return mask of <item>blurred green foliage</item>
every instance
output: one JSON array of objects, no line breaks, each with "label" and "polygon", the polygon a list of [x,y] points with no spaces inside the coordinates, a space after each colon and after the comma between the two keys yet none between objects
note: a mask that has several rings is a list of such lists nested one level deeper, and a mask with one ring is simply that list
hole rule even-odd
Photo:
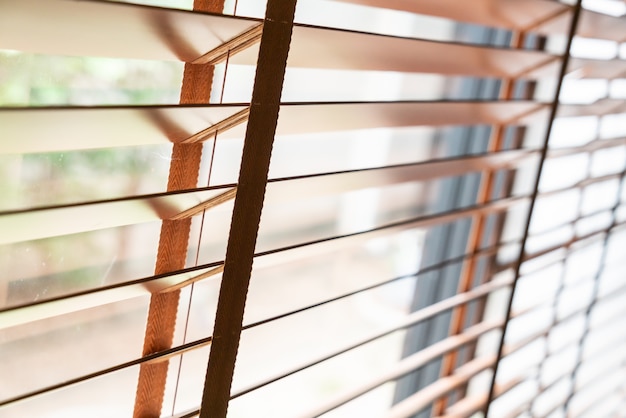
[{"label": "blurred green foliage", "polygon": [[[135,105],[176,104],[179,96],[183,67],[182,63],[88,57],[74,57],[27,54],[14,51],[0,51],[0,107]],[[158,185],[144,187],[143,183],[150,182],[155,171],[162,173],[169,157],[169,146],[147,146],[32,154],[0,156],[0,190],[5,198],[0,203],[0,210],[129,195],[140,189],[159,189]]]},{"label": "blurred green foliage", "polygon": [[[183,63],[85,57],[52,56],[22,53],[15,51],[0,51],[0,107],[143,105],[178,104],[183,68]],[[172,145],[160,145],[27,154],[0,155],[0,212],[4,211],[128,196],[165,191]],[[9,299],[32,300],[57,292],[83,289],[108,280],[116,281],[114,273],[128,256],[126,243],[132,238],[125,228],[113,229],[7,245],[1,250],[5,257],[0,257],[0,270],[7,272],[4,278],[9,286]],[[12,138],[0,138],[8,142]]]}]

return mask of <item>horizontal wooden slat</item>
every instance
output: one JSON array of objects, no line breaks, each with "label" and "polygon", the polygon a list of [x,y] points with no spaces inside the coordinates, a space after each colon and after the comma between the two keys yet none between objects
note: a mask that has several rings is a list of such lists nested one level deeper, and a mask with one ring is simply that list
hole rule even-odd
[{"label": "horizontal wooden slat", "polygon": [[[595,140],[578,147],[549,149],[548,158],[556,158],[582,153],[590,153],[598,150],[615,147],[622,145],[626,145],[626,138],[615,138],[611,139]],[[620,174],[614,174],[607,176],[603,176],[600,178],[615,178],[622,175]],[[589,180],[592,182],[601,181],[598,177]]]},{"label": "horizontal wooden slat", "polygon": [[21,153],[36,153],[114,147],[133,146],[181,142],[203,132],[207,133],[211,128],[241,112],[245,112],[247,107],[243,105],[215,105],[211,106],[165,106],[108,108],[104,107],[85,108],[77,107],[0,109],[0,154]]},{"label": "horizontal wooden slat", "polygon": [[422,163],[397,166],[374,169],[360,170],[313,176],[306,176],[290,180],[280,179],[269,182],[266,197],[266,206],[300,198],[312,198],[328,194],[341,193],[359,189],[380,187],[414,181],[426,181],[441,177],[456,176],[465,174],[469,172],[518,166],[539,156],[536,152],[523,150],[515,150],[465,157],[440,160],[432,160]]},{"label": "horizontal wooden slat", "polygon": [[97,289],[79,294],[7,309],[0,311],[0,330],[44,319],[81,311],[99,306],[122,301],[142,296],[146,296],[152,293],[160,292],[175,288],[199,277],[203,279],[219,274],[221,267],[217,266],[170,275],[139,283],[133,283],[102,289]]},{"label": "horizontal wooden slat", "polygon": [[[232,198],[234,194],[232,189],[221,188],[219,189],[125,199],[0,213],[0,244],[19,242],[153,221],[161,219],[178,219],[182,217],[188,217]],[[309,176],[293,179],[278,179],[269,183],[266,199],[266,205],[333,194],[374,187],[381,187],[405,182],[427,180],[439,177],[460,175],[489,167],[493,169],[515,166],[536,157],[536,153],[519,150],[433,161],[423,163],[383,168],[335,173],[317,176]]]},{"label": "horizontal wooden slat", "polygon": [[[468,418],[483,409],[488,400],[488,393],[484,392],[470,396],[464,397],[446,409],[445,414],[437,418]],[[517,386],[530,376],[524,376],[512,379],[503,384],[496,385],[494,389],[494,400],[511,390]]]},{"label": "horizontal wooden slat", "polygon": [[535,24],[557,14],[568,10],[568,6],[554,1],[542,0],[476,0],[468,1],[446,0],[343,0],[341,1],[376,7],[391,9],[441,17],[463,22],[519,30],[531,27]]},{"label": "horizontal wooden slat", "polygon": [[[245,104],[231,105],[122,107],[103,108],[62,107],[56,108],[22,108],[0,109],[0,136],[4,139],[0,145],[0,154],[45,152],[197,141],[212,138],[212,134],[218,128],[221,138],[243,137],[247,110]],[[427,125],[431,126],[463,124],[498,124],[515,123],[517,119],[544,109],[546,105],[529,101],[489,102],[468,102],[441,101],[433,102],[320,103],[302,104],[282,104],[277,135],[330,131]]]},{"label": "horizontal wooden slat", "polygon": [[119,371],[135,366],[146,363],[154,363],[161,362],[208,345],[212,343],[212,337],[198,340],[172,348],[160,351],[129,361],[123,363],[119,363],[105,369],[98,370],[98,371],[59,382],[53,385],[42,388],[10,398],[1,400],[0,407],[24,400],[27,400],[42,395],[85,382],[102,376],[111,375]]},{"label": "horizontal wooden slat", "polygon": [[[391,407],[389,411],[385,414],[385,418],[408,418],[425,408],[430,404],[460,386],[465,384],[473,377],[482,371],[492,367],[497,361],[496,355],[486,355],[474,359],[458,367],[452,375],[441,378],[402,401]],[[506,345],[503,349],[503,356],[507,356],[512,354],[523,348],[528,344],[538,338],[546,335],[551,328],[547,328],[539,333],[532,335],[524,340]],[[511,313],[512,318],[525,315],[543,307],[547,305],[538,304],[528,309],[518,312]]]},{"label": "horizontal wooden slat", "polygon": [[[61,315],[95,307],[107,303],[117,302],[152,293],[171,291],[208,278],[219,276],[223,269],[223,260],[206,265],[158,276],[141,278],[134,281],[87,289],[82,292],[56,295],[48,300],[43,299],[15,306],[5,306],[0,309],[0,329],[6,328],[42,319]],[[457,215],[447,213],[440,216],[429,217],[403,224],[380,228],[374,231],[343,237],[329,241],[310,243],[294,248],[277,249],[269,254],[258,254],[255,259],[254,268],[272,267],[278,263],[291,262],[300,259],[340,250],[365,241],[406,230],[439,224],[454,219]],[[478,208],[461,210],[465,217],[480,213],[488,213],[505,210],[522,199],[512,199]],[[415,274],[420,274],[440,268],[444,265],[475,256],[468,254],[456,261],[451,259],[442,263],[429,266],[419,270]],[[496,252],[498,247],[482,251],[477,254]],[[273,255],[287,255],[286,260],[283,256],[278,260]]]},{"label": "horizontal wooden slat", "polygon": [[[370,231],[339,237],[335,239],[303,243],[292,247],[277,249],[264,253],[257,254],[254,268],[268,267],[277,263],[271,256],[278,253],[283,254],[287,252],[290,260],[338,250],[346,247],[355,245],[360,242],[393,233],[416,228],[423,228],[448,222],[465,217],[472,216],[480,213],[485,214],[505,210],[515,205],[526,201],[524,197],[501,200],[484,205],[455,211],[421,217],[417,219],[390,225],[385,225]],[[145,290],[144,294],[149,291],[162,291],[167,287],[202,279],[207,272],[215,273],[214,268],[219,268],[220,262],[205,270],[192,271],[188,273],[178,273],[162,278],[146,278],[138,280],[141,287]],[[5,313],[0,313],[0,324],[14,321],[14,319],[2,319]],[[91,289],[84,294],[97,293],[104,290],[96,289]],[[125,298],[134,297],[134,293],[130,291]],[[83,306],[81,303],[71,304],[69,310],[73,304],[78,307]],[[29,309],[26,305],[18,309]],[[52,315],[49,310],[45,315]],[[28,318],[31,314],[21,317]],[[280,262],[286,262],[282,258]],[[18,314],[16,318],[20,318]]]},{"label": "horizontal wooden slat", "polygon": [[32,0],[0,0],[0,48],[18,50],[25,52],[64,55],[89,56],[153,60],[167,60],[191,62],[240,34],[262,24],[256,20],[186,11],[104,1]]},{"label": "horizontal wooden slat", "polygon": [[178,219],[182,216],[187,217],[224,202],[221,195],[225,194],[229,198],[233,197],[232,189],[219,189],[127,199],[113,201],[25,211],[3,213],[0,217],[0,244],[12,243],[64,235],[166,219]]},{"label": "horizontal wooden slat", "polygon": [[[533,253],[526,253],[524,257],[523,261],[529,261],[533,259],[538,258],[551,252],[562,248],[566,248],[578,242],[581,242],[594,237],[599,237],[610,231],[614,231],[621,228],[626,228],[626,223],[621,222],[613,226],[582,235],[574,235],[574,237],[565,242],[557,244]],[[500,265],[500,269],[512,268],[515,262]],[[566,225],[570,222],[568,222],[563,225]]]},{"label": "horizontal wooden slat", "polygon": [[591,104],[573,105],[563,104],[559,106],[557,116],[560,117],[598,116],[622,113],[626,112],[626,103],[624,100],[610,99],[601,99]]},{"label": "horizontal wooden slat", "polygon": [[[132,284],[127,286],[110,289],[95,293],[82,295],[70,298],[40,303],[36,305],[0,312],[0,329],[66,313],[74,312],[105,303],[146,295],[150,291],[159,291],[165,284],[169,285],[199,273],[206,275],[212,271],[205,269],[176,276],[157,280],[149,284]],[[498,281],[482,285],[470,292],[460,294],[431,306],[421,311],[413,313],[393,326],[375,334],[368,339],[360,341],[358,345],[364,344],[371,340],[379,338],[392,332],[428,318],[440,311],[450,309],[460,303],[466,303],[482,295],[487,294],[509,283],[509,281]],[[61,384],[48,389],[38,390],[37,394],[50,390],[54,390],[65,385]],[[79,382],[92,377],[88,376],[83,378],[78,378]],[[338,355],[333,353],[329,358]],[[97,372],[94,376],[102,374]],[[183,347],[181,351],[187,350]],[[348,348],[341,351],[352,349]]]},{"label": "horizontal wooden slat", "polygon": [[397,331],[422,322],[440,313],[450,310],[457,306],[463,305],[491,293],[498,289],[511,284],[511,280],[496,280],[476,287],[470,291],[464,293],[460,293],[412,313],[406,316],[400,321],[366,337],[351,345],[343,348],[321,358],[316,359],[284,373],[278,374],[259,383],[240,390],[232,394],[231,399],[238,397],[291,375],[328,360],[349,351]]},{"label": "horizontal wooden slat", "polygon": [[[287,67],[354,70],[387,71],[457,75],[506,78],[521,77],[533,78],[525,74],[531,70],[540,67],[558,59],[558,57],[543,52],[478,46],[473,45],[422,40],[308,26],[296,25],[294,29]],[[231,58],[229,63],[254,65],[258,47],[251,47]]]},{"label": "horizontal wooden slat", "polygon": [[[166,286],[198,274],[207,276],[216,269],[203,269],[184,274],[156,280],[150,283],[142,284],[133,284],[122,287],[109,289],[93,294],[87,294],[65,299],[40,303],[35,305],[4,312],[0,312],[0,329],[54,316],[78,311],[105,303],[146,295],[150,291],[158,291]],[[209,337],[145,357],[115,366],[111,369],[107,369],[83,376],[26,394],[7,400],[3,400],[2,405],[51,391],[118,370],[147,361],[162,361],[174,355],[200,347],[210,343],[211,338]],[[456,345],[463,344],[465,339],[472,338],[483,334],[499,324],[481,324],[469,330],[467,335],[452,338],[452,343]],[[488,283],[464,295],[458,295],[454,297],[455,300],[462,296],[473,299],[482,294],[500,287],[506,283]],[[412,320],[423,318],[422,314],[411,314]],[[442,301],[439,305],[446,305],[446,301]],[[406,320],[401,326],[406,326]],[[437,309],[443,308],[437,305]]]},{"label": "horizontal wooden slat", "polygon": [[[580,58],[570,57],[568,62],[568,66],[565,77],[593,79],[592,78],[614,79],[622,77],[626,74],[626,60],[618,59],[605,60],[597,59]],[[554,61],[547,65],[531,70],[528,75],[529,78],[538,79],[552,77],[557,74],[561,64],[561,61]]]},{"label": "horizontal wooden slat", "polygon": [[[576,35],[583,37],[603,39],[611,40],[621,42],[626,39],[626,20],[622,17],[611,16],[587,10],[583,10],[580,17],[577,28]],[[566,35],[570,24],[571,16],[568,14],[564,14],[543,23],[539,25],[536,29],[539,33],[550,35],[555,35],[557,34]]]},{"label": "horizontal wooden slat", "polygon": [[[525,124],[521,119],[531,114],[538,113],[547,108],[545,104],[529,101],[434,101],[430,102],[321,103],[304,104],[284,103],[281,108],[276,134],[281,135],[363,129],[386,128],[418,126],[467,125],[490,124],[517,124]],[[233,135],[235,131],[224,135]]]},{"label": "horizontal wooden slat", "polygon": [[451,336],[399,361],[398,363],[381,375],[375,378],[357,385],[325,402],[319,405],[313,410],[309,411],[305,414],[301,415],[301,418],[308,417],[318,417],[390,381],[395,380],[425,365],[441,356],[466,344],[473,342],[486,333],[498,328],[502,325],[502,321],[496,322],[483,322],[467,329],[463,333]]},{"label": "horizontal wooden slat", "polygon": [[606,60],[588,59],[576,58],[572,57],[569,61],[568,66],[568,73],[572,76],[584,78],[596,78],[613,79],[623,77],[626,75],[626,60],[618,59]]},{"label": "horizontal wooden slat", "polygon": [[467,219],[471,216],[481,214],[500,213],[526,202],[526,197],[511,198],[471,208],[429,216],[407,222],[385,226],[371,230],[338,237],[328,240],[320,240],[313,242],[308,242],[285,248],[280,248],[257,254],[254,263],[254,268],[265,268],[309,258],[341,251],[380,237],[384,237],[413,229],[426,228],[463,219]]},{"label": "horizontal wooden slat", "polygon": [[428,406],[433,402],[452,390],[463,385],[473,377],[479,373],[493,366],[497,360],[495,354],[476,358],[468,362],[456,369],[455,373],[449,376],[441,378],[402,401],[392,406],[384,416],[386,418],[409,418]]},{"label": "horizontal wooden slat", "polygon": [[[525,203],[525,197],[501,200],[483,205],[420,217],[401,222],[384,225],[373,229],[350,234],[301,243],[287,247],[275,248],[269,251],[257,253],[255,257],[254,268],[263,268],[345,249],[366,241],[412,229],[426,228],[479,214],[485,214],[505,211],[517,204]],[[172,272],[166,275],[145,277],[128,282],[115,284],[108,287],[96,287],[87,289],[77,293],[50,294],[49,300],[71,299],[77,296],[95,293],[115,288],[139,284],[151,292],[164,291],[180,285],[184,286],[217,274],[223,265],[223,261],[217,261],[206,265],[181,271]],[[23,304],[0,307],[0,325],[3,312],[18,309],[23,309],[46,302],[47,298],[41,298],[36,301]],[[49,312],[50,316],[57,315]]]}]

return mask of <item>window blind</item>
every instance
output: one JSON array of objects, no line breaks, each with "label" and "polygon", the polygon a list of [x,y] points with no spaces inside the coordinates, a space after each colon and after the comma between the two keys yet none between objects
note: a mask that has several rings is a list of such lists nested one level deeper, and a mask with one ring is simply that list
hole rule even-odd
[{"label": "window blind", "polygon": [[610,416],[624,411],[624,334],[622,330],[625,141],[624,136],[624,3],[619,1],[483,0],[464,2],[421,0],[307,0],[151,2],[0,0],[1,101],[0,300],[0,411],[2,416],[203,417],[331,417]]}]

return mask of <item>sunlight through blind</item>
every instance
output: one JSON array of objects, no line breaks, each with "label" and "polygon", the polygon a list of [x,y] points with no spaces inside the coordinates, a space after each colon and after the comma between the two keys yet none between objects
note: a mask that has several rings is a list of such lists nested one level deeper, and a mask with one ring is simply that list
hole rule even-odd
[{"label": "sunlight through blind", "polygon": [[0,0],[0,377],[0,415],[4,417],[375,417],[581,417],[622,416],[626,403],[623,311],[626,202],[625,3],[615,0],[571,2],[547,0],[249,0],[142,1]]}]

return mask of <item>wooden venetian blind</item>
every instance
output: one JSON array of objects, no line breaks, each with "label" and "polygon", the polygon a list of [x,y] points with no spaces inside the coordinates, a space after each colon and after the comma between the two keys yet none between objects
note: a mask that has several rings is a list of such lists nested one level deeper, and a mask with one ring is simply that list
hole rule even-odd
[{"label": "wooden venetian blind", "polygon": [[626,145],[624,141],[625,7],[619,0],[564,2],[545,0],[327,0],[145,2],[46,0],[0,1],[0,136],[0,190],[0,416],[233,417],[612,416],[624,410],[623,267]]}]

